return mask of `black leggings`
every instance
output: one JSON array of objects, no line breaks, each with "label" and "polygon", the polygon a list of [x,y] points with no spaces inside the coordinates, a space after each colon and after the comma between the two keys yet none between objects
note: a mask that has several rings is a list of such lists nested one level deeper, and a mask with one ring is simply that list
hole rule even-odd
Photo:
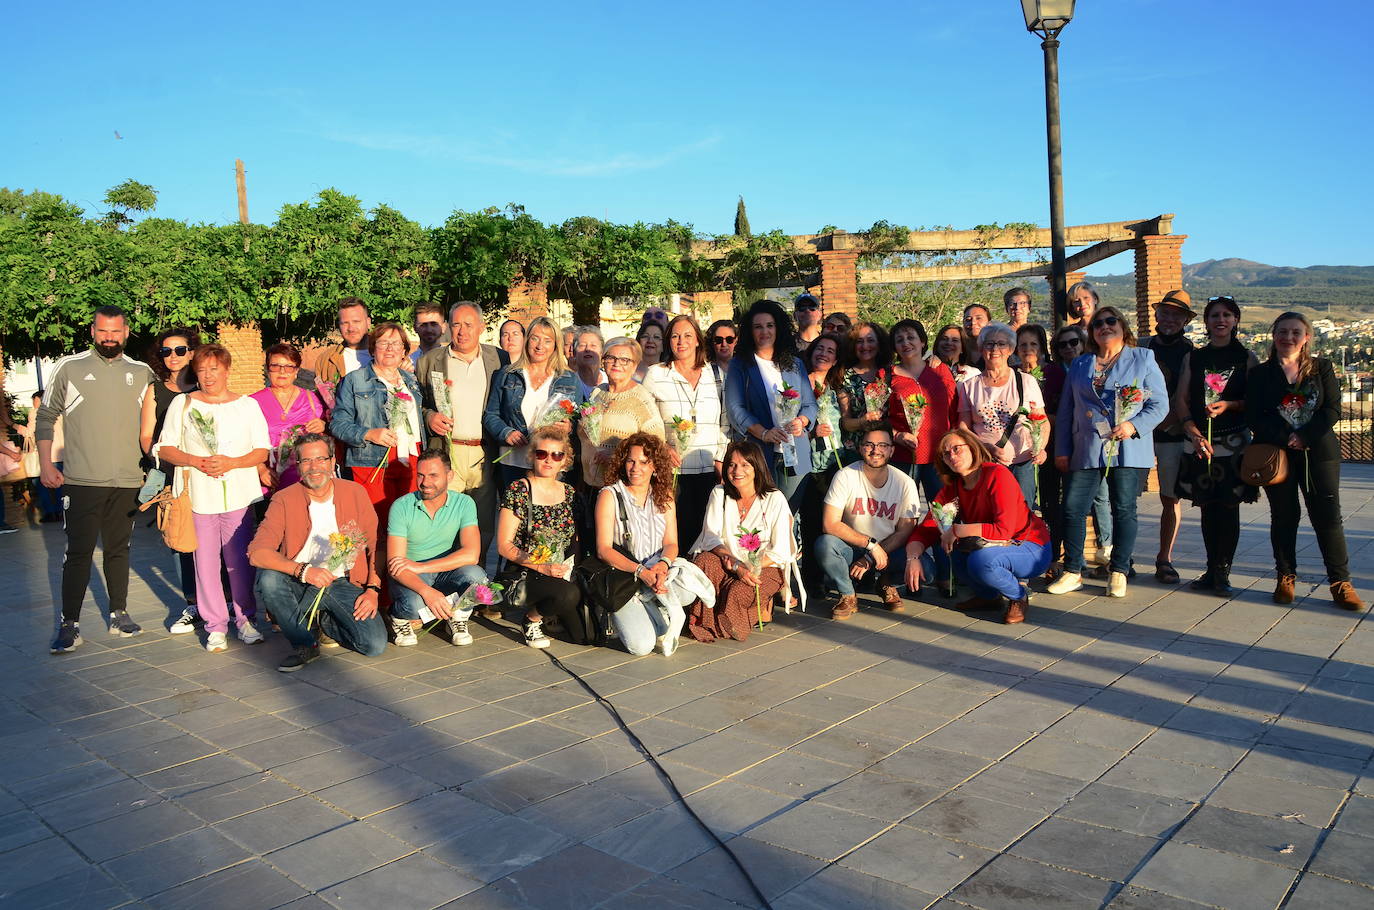
[{"label": "black leggings", "polygon": [[[1271,510],[1271,542],[1278,574],[1296,574],[1296,538],[1301,515],[1298,498],[1301,489],[1330,583],[1349,581],[1348,554],[1339,501],[1340,461],[1314,461],[1308,466],[1303,452],[1290,451],[1288,455],[1289,475],[1283,483],[1265,487]],[[1309,470],[1311,479],[1310,489],[1307,480]]]},{"label": "black leggings", "polygon": [[576,583],[530,570],[527,574],[527,613],[536,612],[546,618],[555,617],[559,620],[571,643],[582,645],[589,642],[588,631],[583,624],[580,606],[582,599],[581,591]]},{"label": "black leggings", "polygon": [[688,553],[703,527],[707,505],[712,491],[719,481],[714,470],[696,474],[679,474],[677,480],[677,489],[675,497],[679,552]]},{"label": "black leggings", "polygon": [[103,571],[111,612],[126,610],[129,581],[129,549],[139,488],[114,488],[73,485],[69,483],[63,489],[68,500],[65,516],[65,526],[68,539],[63,566],[61,591],[63,621],[78,621],[92,570],[93,553],[98,539],[103,547]]},{"label": "black leggings", "polygon": [[1231,566],[1238,544],[1240,529],[1239,505],[1235,503],[1206,503],[1201,506],[1201,529],[1207,556],[1208,569],[1218,566]]}]

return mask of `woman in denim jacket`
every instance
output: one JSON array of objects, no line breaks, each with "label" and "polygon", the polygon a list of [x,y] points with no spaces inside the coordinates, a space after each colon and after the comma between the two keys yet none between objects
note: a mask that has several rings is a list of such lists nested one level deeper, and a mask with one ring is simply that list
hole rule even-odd
[{"label": "woman in denim jacket", "polygon": [[[1106,595],[1123,598],[1137,531],[1137,497],[1154,458],[1152,430],[1167,415],[1170,406],[1164,379],[1151,350],[1138,348],[1123,314],[1109,306],[1095,312],[1089,325],[1089,353],[1076,358],[1069,367],[1060,403],[1054,438],[1057,468],[1067,476],[1064,498],[1064,574],[1047,588],[1050,594],[1064,594],[1081,588],[1087,515],[1105,474],[1115,531]],[[1123,389],[1138,389],[1145,397],[1136,412],[1118,420],[1116,403]],[[1113,455],[1106,452],[1109,441],[1118,448]]]},{"label": "woman in denim jacket", "polygon": [[408,356],[410,343],[400,325],[385,322],[371,331],[367,343],[372,362],[345,375],[335,390],[335,406],[329,421],[329,433],[346,446],[344,466],[352,470],[352,479],[365,487],[383,525],[391,503],[416,488],[415,457],[427,442],[428,432],[421,417],[419,384],[413,373],[401,368],[401,362]]},{"label": "woman in denim jacket", "polygon": [[[524,477],[530,468],[526,447],[530,436],[530,425],[546,404],[560,396],[575,404],[581,401],[581,387],[575,374],[568,370],[562,348],[560,332],[548,317],[538,317],[531,322],[526,332],[524,350],[520,359],[494,374],[482,421],[485,433],[502,446],[500,489],[505,490],[514,482]],[[567,432],[572,433],[571,420],[560,423]]]}]

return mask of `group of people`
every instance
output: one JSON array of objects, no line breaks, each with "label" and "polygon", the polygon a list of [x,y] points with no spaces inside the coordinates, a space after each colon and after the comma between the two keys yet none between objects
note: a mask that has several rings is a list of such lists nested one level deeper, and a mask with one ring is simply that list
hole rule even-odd
[{"label": "group of people", "polygon": [[[692,316],[650,307],[635,334],[606,339],[595,326],[558,327],[546,317],[500,325],[498,346],[481,343],[487,321],[479,304],[423,305],[415,313],[416,351],[403,325],[373,322],[363,300],[339,301],[340,342],[319,352],[309,372],[292,344],[270,346],[263,362],[244,365],[188,327],[159,332],[147,363],[127,355],[128,323],[117,307],[96,310],[91,349],[59,362],[37,414],[42,484],[65,490],[67,543],[55,654],[74,651],[95,542],[102,541],[113,634],[139,633],[126,611],[131,517],[139,501],[162,494],[189,501],[196,543],[179,561],[186,606],[169,631],[188,634],[203,622],[207,651],[260,642],[269,622],[295,647],[279,669],[298,670],[334,644],[371,656],[438,626],[455,646],[471,644],[471,614],[518,619],[527,645],[548,648],[551,634],[581,645],[615,638],[631,654],[672,653],[681,637],[742,639],[796,602],[834,591],[833,619],[852,618],[865,583],[892,612],[924,585],[972,590],[960,610],[999,609],[1005,623],[1024,621],[1033,579],[1060,595],[1084,586],[1087,515],[1092,512],[1109,596],[1125,596],[1137,534],[1136,505],[1149,469],[1158,464],[1163,515],[1155,577],[1177,584],[1172,552],[1185,497],[1200,505],[1208,568],[1192,587],[1229,597],[1241,502],[1257,498],[1238,468],[1251,440],[1279,446],[1303,466],[1268,488],[1279,603],[1294,599],[1299,490],[1304,494],[1337,605],[1363,608],[1351,585],[1339,507],[1339,393],[1330,364],[1312,354],[1312,326],[1300,313],[1276,320],[1270,357],[1261,364],[1235,339],[1240,311],[1232,297],[1212,298],[1203,311],[1209,342],[1196,350],[1183,335],[1194,314],[1187,292],[1173,290],[1154,306],[1157,332],[1138,346],[1126,318],[1083,282],[1070,289],[1071,319],[1051,335],[1030,320],[1031,296],[1021,287],[1006,292],[1004,322],[978,303],[932,335],[914,318],[888,327],[829,313],[808,293],[787,309],[768,299],[702,330]],[[229,391],[231,370],[262,368],[266,386],[248,397]],[[61,468],[51,454],[58,419],[66,436]]]}]

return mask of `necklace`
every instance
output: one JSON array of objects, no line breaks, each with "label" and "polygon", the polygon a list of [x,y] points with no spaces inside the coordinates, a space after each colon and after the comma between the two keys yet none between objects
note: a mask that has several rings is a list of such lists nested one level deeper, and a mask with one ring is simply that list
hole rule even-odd
[{"label": "necklace", "polygon": [[684,373],[682,368],[677,365],[683,362],[674,363],[674,370],[685,380],[687,385],[691,390],[691,397],[689,402],[690,412],[690,420],[695,424],[697,417],[697,403],[699,392],[701,373],[698,369],[697,381],[693,382],[691,378]]}]

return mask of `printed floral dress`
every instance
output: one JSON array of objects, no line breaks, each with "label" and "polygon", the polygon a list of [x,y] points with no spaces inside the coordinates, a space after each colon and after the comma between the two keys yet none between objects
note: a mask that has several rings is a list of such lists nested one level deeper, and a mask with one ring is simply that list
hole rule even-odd
[{"label": "printed floral dress", "polygon": [[531,510],[528,480],[521,479],[512,483],[503,494],[502,508],[510,509],[521,522],[513,541],[520,549],[530,552],[540,543],[550,546],[553,551],[550,561],[561,562],[565,560],[571,542],[575,539],[579,506],[574,489],[570,484],[564,483],[564,500],[556,505],[533,505]]}]

